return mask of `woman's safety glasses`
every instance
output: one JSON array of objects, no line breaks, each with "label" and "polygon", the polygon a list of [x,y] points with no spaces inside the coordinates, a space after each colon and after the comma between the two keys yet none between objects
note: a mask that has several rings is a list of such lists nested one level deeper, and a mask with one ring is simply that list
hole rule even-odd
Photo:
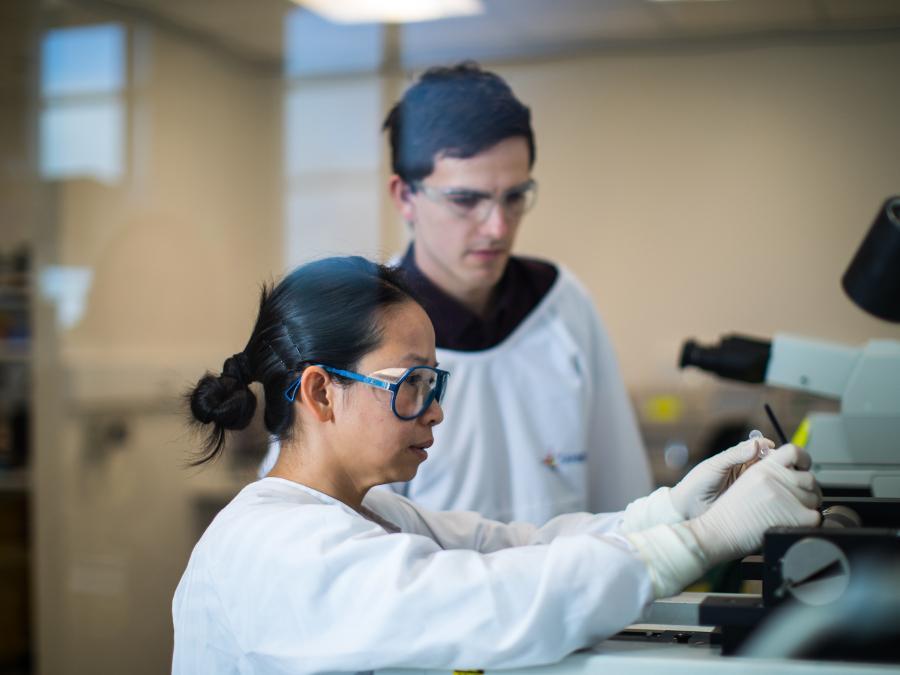
[{"label": "woman's safety glasses", "polygon": [[[391,409],[396,416],[403,420],[412,420],[421,416],[431,405],[433,401],[441,402],[445,391],[449,372],[428,366],[415,366],[407,369],[399,368],[391,368],[378,371],[368,376],[320,364],[315,364],[328,372],[340,376],[391,392]],[[295,399],[300,385],[301,378],[297,378],[284,393],[285,398],[292,403]]]}]

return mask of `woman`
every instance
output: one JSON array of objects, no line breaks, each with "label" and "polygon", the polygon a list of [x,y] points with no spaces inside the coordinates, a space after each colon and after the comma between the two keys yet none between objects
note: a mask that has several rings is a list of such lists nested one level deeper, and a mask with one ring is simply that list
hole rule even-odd
[{"label": "woman", "polygon": [[265,426],[283,442],[279,460],[268,476],[247,486],[220,512],[196,546],[174,597],[174,673],[334,673],[407,666],[453,668],[515,667],[554,662],[635,622],[651,601],[677,592],[711,565],[756,550],[768,526],[817,524],[820,495],[804,453],[790,444],[768,454],[717,498],[732,467],[752,460],[768,441],[748,441],[707,460],[672,489],[662,488],[615,514],[559,516],[540,528],[523,523],[501,524],[470,513],[431,513],[376,485],[411,479],[428,454],[433,429],[444,417],[439,403],[449,377],[434,361],[434,333],[428,318],[393,271],[360,258],[337,258],[307,264],[263,294],[255,327],[244,351],[226,360],[221,375],[205,375],[190,395],[192,415],[211,432],[201,463],[221,453],[226,431],[247,427],[257,406],[250,382],[263,384]]}]

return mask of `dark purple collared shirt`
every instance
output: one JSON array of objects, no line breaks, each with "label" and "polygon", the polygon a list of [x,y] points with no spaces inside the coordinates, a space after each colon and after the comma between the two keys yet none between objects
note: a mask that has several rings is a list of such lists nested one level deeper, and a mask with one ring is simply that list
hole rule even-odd
[{"label": "dark purple collared shirt", "polygon": [[477,315],[442,290],[423,274],[415,263],[412,243],[397,268],[403,270],[407,281],[428,314],[434,326],[438,348],[460,351],[476,351],[488,349],[499,344],[511,334],[540,302],[557,280],[558,269],[550,263],[534,259],[511,256],[507,266],[497,286],[493,300],[484,319]]}]

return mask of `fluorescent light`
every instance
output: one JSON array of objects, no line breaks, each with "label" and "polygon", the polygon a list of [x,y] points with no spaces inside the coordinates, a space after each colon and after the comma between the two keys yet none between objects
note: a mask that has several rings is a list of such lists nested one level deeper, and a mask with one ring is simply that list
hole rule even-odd
[{"label": "fluorescent light", "polygon": [[331,21],[341,23],[406,23],[433,20],[452,17],[473,15],[483,13],[484,9],[481,0],[293,0],[303,6]]}]

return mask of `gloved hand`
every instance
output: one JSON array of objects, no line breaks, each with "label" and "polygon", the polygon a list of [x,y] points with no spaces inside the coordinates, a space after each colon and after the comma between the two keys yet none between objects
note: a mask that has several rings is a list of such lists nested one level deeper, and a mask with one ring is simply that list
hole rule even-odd
[{"label": "gloved hand", "polygon": [[750,468],[701,515],[684,523],[694,536],[709,565],[748,554],[760,548],[765,530],[779,526],[817,526],[820,521],[820,514],[816,509],[821,502],[821,491],[813,475],[807,471],[811,463],[809,454],[793,445],[787,444],[776,450]]},{"label": "gloved hand", "polygon": [[720,494],[726,490],[734,479],[734,469],[745,463],[757,459],[761,449],[769,450],[775,446],[771,440],[761,437],[744,441],[705,460],[692,469],[670,492],[671,503],[684,519],[695,518],[705,513]]}]

